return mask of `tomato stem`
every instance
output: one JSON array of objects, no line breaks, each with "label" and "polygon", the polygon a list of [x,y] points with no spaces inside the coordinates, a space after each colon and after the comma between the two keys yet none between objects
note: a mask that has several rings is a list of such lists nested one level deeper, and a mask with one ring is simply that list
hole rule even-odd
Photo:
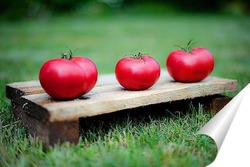
[{"label": "tomato stem", "polygon": [[[61,58],[70,60],[71,58],[72,60],[73,55],[72,50],[71,52],[70,48],[68,54],[67,52],[65,53],[61,52]],[[68,56],[69,56],[69,57],[68,58]]]},{"label": "tomato stem", "polygon": [[66,59],[67,59],[67,53],[65,53],[61,52],[61,58]]},{"label": "tomato stem", "polygon": [[192,47],[195,46],[193,45],[197,43],[196,41],[194,44],[193,39],[192,39],[190,40],[189,40],[186,46],[186,47],[177,46],[179,47],[179,48],[186,52],[187,52],[191,53],[192,51]]},{"label": "tomato stem", "polygon": [[73,54],[70,48],[69,51],[69,60],[73,58],[72,57]]},{"label": "tomato stem", "polygon": [[138,59],[142,59],[143,54],[139,51],[137,55],[133,55],[133,58]]}]

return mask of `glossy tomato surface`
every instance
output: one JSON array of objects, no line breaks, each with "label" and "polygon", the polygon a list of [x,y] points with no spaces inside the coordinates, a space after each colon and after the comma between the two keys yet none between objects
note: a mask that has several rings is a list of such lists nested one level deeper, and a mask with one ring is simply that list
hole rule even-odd
[{"label": "glossy tomato surface", "polygon": [[74,57],[70,59],[61,58],[53,59],[48,61],[44,63],[40,70],[39,75],[39,80],[45,92],[49,94],[52,98],[65,100],[66,99],[72,99],[80,97],[90,91],[94,86],[97,80],[97,70],[94,63],[88,59],[83,57]]},{"label": "glossy tomato surface", "polygon": [[198,82],[206,78],[213,71],[214,65],[214,58],[210,51],[204,48],[198,47],[200,48],[196,48],[192,49],[189,53],[183,50],[176,50],[170,53],[166,61],[166,66],[169,73],[174,79],[175,80],[181,82]]},{"label": "glossy tomato surface", "polygon": [[142,55],[138,57],[127,57],[120,59],[117,63],[115,68],[115,72],[116,78],[121,85],[126,89],[131,90],[143,90],[147,89],[151,87],[156,83],[159,78],[160,74],[160,66],[158,62],[150,56],[148,55]]},{"label": "glossy tomato surface", "polygon": [[72,58],[71,61],[79,65],[83,70],[84,68],[86,79],[86,83],[87,81],[88,85],[84,92],[84,94],[89,92],[89,91],[93,89],[97,81],[98,77],[98,73],[96,65],[89,59],[84,57],[78,56],[76,56]]}]

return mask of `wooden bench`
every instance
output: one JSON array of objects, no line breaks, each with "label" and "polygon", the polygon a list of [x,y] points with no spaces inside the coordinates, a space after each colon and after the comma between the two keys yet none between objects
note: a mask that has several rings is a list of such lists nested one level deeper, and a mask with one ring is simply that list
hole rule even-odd
[{"label": "wooden bench", "polygon": [[[62,142],[67,141],[71,143],[77,143],[79,139],[80,126],[79,125],[79,119],[89,117],[135,108],[182,100],[216,95],[237,90],[237,81],[235,80],[228,79],[211,76],[200,82],[194,83],[181,83],[173,81],[167,72],[163,70],[159,81],[150,89],[142,91],[132,91],[124,90],[116,81],[114,74],[100,75],[97,83],[94,89],[89,93],[78,99],[67,101],[55,101],[46,94],[40,85],[39,81],[15,82],[6,85],[6,95],[11,101],[12,109],[15,117],[20,119],[27,128],[29,132],[43,140],[47,146],[53,145],[59,141]],[[219,105],[223,106],[228,102],[228,98],[220,98]]]}]

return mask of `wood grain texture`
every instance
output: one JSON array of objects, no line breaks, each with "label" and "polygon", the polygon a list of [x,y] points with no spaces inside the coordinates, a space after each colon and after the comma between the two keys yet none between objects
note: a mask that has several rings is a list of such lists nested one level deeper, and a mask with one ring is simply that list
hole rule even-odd
[{"label": "wood grain texture", "polygon": [[194,83],[181,83],[173,81],[172,79],[166,71],[162,71],[159,81],[150,89],[142,91],[131,91],[123,89],[117,82],[113,74],[100,75],[98,82],[94,89],[90,92],[82,97],[74,100],[66,101],[55,101],[44,92],[38,81],[32,81],[8,84],[6,87],[7,97],[15,101],[21,106],[24,107],[26,112],[40,120],[47,120],[51,122],[77,120],[81,117],[89,117],[102,114],[109,113],[121,110],[161,103],[207,96],[217,94],[234,91],[237,89],[237,81],[234,80],[216,77],[211,76],[200,82]]}]

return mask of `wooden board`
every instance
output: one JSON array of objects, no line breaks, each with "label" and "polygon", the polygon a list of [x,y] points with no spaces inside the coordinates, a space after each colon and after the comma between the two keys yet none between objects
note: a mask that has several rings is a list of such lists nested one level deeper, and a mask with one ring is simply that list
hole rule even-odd
[{"label": "wooden board", "polygon": [[[96,86],[92,91],[80,98],[68,101],[55,101],[44,92],[40,85],[39,81],[34,81],[10,83],[6,85],[6,95],[12,102],[13,111],[17,116],[22,118],[22,120],[33,119],[35,124],[42,124],[31,131],[35,134],[39,134],[38,130],[42,126],[49,132],[41,133],[43,139],[45,135],[45,141],[51,145],[57,141],[54,139],[50,140],[48,136],[50,136],[50,132],[55,131],[55,127],[60,123],[60,127],[63,122],[66,126],[65,128],[67,131],[68,124],[74,124],[74,134],[78,134],[78,122],[79,118],[88,117],[115,112],[117,111],[139,107],[174,101],[214,95],[237,90],[237,81],[229,79],[211,76],[200,82],[194,83],[181,83],[173,81],[167,72],[163,70],[160,79],[152,88],[142,91],[131,91],[123,89],[116,81],[114,74],[100,75]],[[73,141],[77,140],[78,137],[73,137]],[[61,140],[60,134],[57,138]],[[68,141],[67,138],[62,141]],[[26,125],[28,121],[24,121]]]}]

